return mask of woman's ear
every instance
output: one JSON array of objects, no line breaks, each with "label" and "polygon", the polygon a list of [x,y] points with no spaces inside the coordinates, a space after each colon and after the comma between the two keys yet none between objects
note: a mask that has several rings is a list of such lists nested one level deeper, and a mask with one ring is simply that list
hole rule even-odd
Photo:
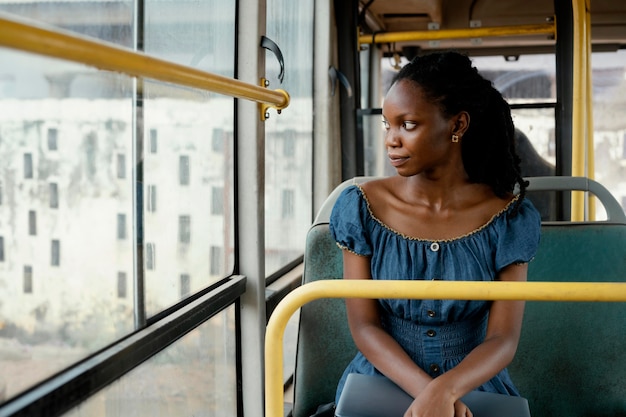
[{"label": "woman's ear", "polygon": [[453,134],[458,136],[459,138],[463,136],[469,127],[470,121],[470,114],[465,111],[459,113],[453,118],[455,119],[453,127]]}]

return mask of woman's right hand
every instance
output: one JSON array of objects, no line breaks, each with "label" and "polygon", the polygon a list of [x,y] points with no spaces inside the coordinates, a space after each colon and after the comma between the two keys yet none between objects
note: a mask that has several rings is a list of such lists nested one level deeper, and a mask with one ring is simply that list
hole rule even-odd
[{"label": "woman's right hand", "polygon": [[449,392],[436,388],[436,384],[430,382],[426,387],[415,399],[405,413],[403,417],[473,417],[473,414],[466,404],[459,400],[454,398]]}]

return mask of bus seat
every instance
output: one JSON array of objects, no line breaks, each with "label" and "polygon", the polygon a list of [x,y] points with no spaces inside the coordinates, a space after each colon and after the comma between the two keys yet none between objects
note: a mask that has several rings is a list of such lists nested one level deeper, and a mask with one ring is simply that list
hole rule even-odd
[{"label": "bus seat", "polygon": [[[347,365],[357,352],[347,324],[344,301],[340,299],[321,299],[306,304],[301,308],[294,380],[294,399],[292,413],[293,417],[308,417],[313,414],[319,405],[334,401],[337,383]],[[318,212],[317,216],[307,235],[305,247],[303,283],[326,279],[341,279],[343,272],[342,254],[329,232],[329,220],[333,205],[340,193],[351,184],[365,182],[373,177],[358,177],[341,183],[328,197]]]},{"label": "bus seat", "polygon": [[[519,347],[509,371],[519,390],[528,400],[533,417],[626,416],[626,305],[622,303],[568,302],[527,302]],[[540,245],[536,257],[529,265],[528,281],[553,281],[618,282],[626,280],[626,224],[596,223],[543,225]]]},{"label": "bus seat", "polygon": [[[564,303],[528,302],[526,308],[522,338],[515,360],[509,368],[523,395],[529,399],[533,417],[626,415],[626,347],[626,306],[620,303]],[[554,178],[528,178],[531,189],[591,189],[607,209],[608,221],[587,223],[552,223],[542,225],[542,238],[537,255],[529,266],[529,280],[554,281],[622,281],[626,270],[626,216],[610,194],[598,184],[586,179]],[[292,417],[310,417],[319,406],[334,401],[336,385],[343,371],[356,352],[348,327],[343,299],[319,299],[301,307],[294,384]],[[303,283],[324,279],[340,279],[342,275],[342,254],[330,235],[328,222],[336,197],[349,185],[366,181],[373,177],[359,177],[340,184],[322,206],[307,236],[305,249]]]}]

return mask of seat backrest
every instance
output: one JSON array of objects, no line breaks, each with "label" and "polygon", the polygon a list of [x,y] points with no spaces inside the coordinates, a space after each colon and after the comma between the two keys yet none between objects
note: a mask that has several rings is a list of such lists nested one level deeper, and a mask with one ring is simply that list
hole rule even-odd
[{"label": "seat backrest", "polygon": [[[310,417],[319,405],[334,402],[337,384],[345,368],[357,352],[348,327],[344,301],[340,299],[319,299],[301,307],[294,381],[294,400],[292,412],[293,417]],[[365,182],[372,177],[359,177],[340,184],[330,195],[320,209],[313,225],[308,232],[305,247],[303,283],[327,279],[341,279],[343,272],[342,253],[331,236],[329,229],[329,218],[336,199],[343,190],[352,184]]]},{"label": "seat backrest", "polygon": [[[522,337],[516,358],[510,370],[520,390],[529,400],[533,417],[548,416],[590,416],[619,415],[626,415],[625,398],[618,402],[626,390],[626,330],[626,306],[621,303],[557,303],[536,302],[527,304]],[[556,281],[622,281],[626,273],[626,222],[622,213],[611,210],[608,222],[554,224],[543,226],[540,246],[536,258],[529,264],[529,280]],[[337,383],[343,371],[356,352],[347,323],[344,301],[337,299],[320,299],[305,305],[301,308],[295,371],[293,417],[310,417],[319,405],[334,401]],[[331,194],[320,210],[314,224],[309,231],[306,240],[303,283],[326,279],[340,279],[343,272],[342,253],[330,235],[328,223],[332,207],[339,194],[349,185],[371,179],[363,177],[344,182]],[[529,179],[542,190],[552,187],[552,179],[541,180]],[[575,180],[574,189],[588,187]],[[606,401],[596,398],[606,394]],[[557,184],[556,189],[563,189],[563,184]]]},{"label": "seat backrest", "polygon": [[[519,390],[529,401],[532,417],[570,417],[626,415],[626,303],[564,302],[527,302],[519,347],[509,371]],[[528,281],[583,282],[626,281],[626,224],[592,224],[543,225],[539,249],[535,258],[529,265]]]}]

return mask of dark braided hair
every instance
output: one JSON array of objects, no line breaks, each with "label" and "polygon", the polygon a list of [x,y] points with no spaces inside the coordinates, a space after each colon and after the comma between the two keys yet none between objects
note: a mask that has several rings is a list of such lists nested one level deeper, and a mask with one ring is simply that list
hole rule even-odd
[{"label": "dark braided hair", "polygon": [[503,197],[514,190],[516,184],[519,184],[520,195],[511,213],[512,216],[516,214],[525,195],[528,184],[521,176],[520,159],[515,148],[514,127],[509,106],[498,90],[494,88],[491,82],[480,75],[467,56],[454,52],[442,52],[415,57],[410,63],[404,66],[394,78],[393,83],[405,79],[410,80],[418,84],[427,98],[438,105],[446,116],[451,117],[462,111],[468,112],[470,119],[469,127],[461,139],[462,158],[465,170],[471,182],[488,184],[497,196]]}]

